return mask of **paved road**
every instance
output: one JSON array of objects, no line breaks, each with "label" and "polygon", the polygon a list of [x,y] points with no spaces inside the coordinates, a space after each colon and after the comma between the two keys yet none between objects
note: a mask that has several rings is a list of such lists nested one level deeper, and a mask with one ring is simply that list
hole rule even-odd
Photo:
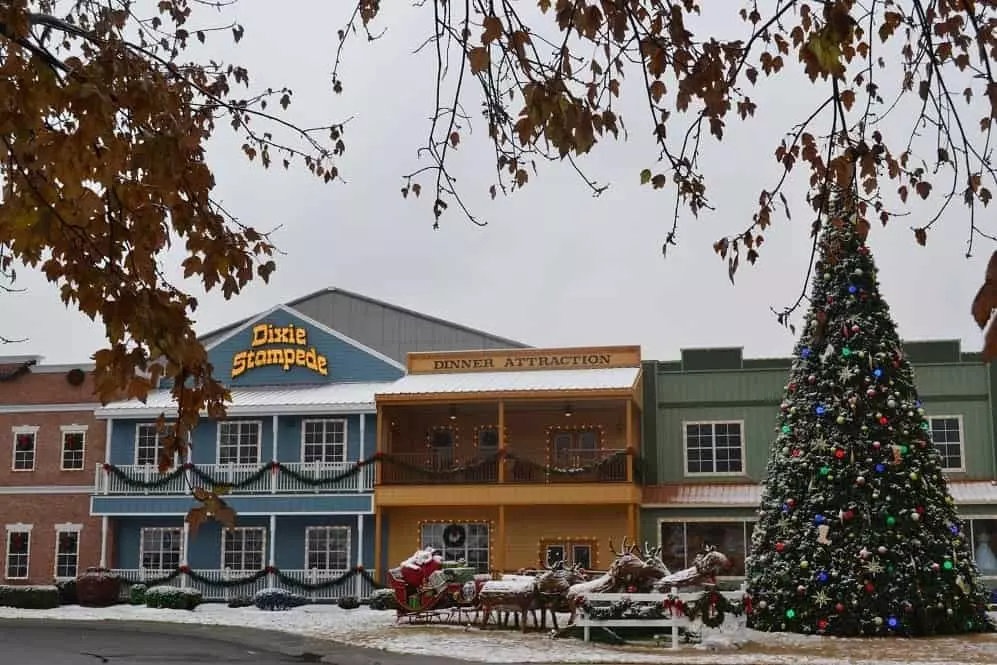
[{"label": "paved road", "polygon": [[37,620],[0,620],[0,662],[21,665],[194,665],[202,663],[253,665],[281,665],[297,663],[324,663],[336,665],[457,665],[464,662],[445,658],[401,655],[375,650],[341,646],[331,642],[314,640],[274,632],[247,629],[153,623],[41,621]]}]

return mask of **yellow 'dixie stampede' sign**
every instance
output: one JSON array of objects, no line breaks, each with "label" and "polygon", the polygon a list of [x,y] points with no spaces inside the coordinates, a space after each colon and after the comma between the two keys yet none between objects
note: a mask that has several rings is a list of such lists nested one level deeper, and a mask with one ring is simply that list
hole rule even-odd
[{"label": "yellow 'dixie stampede' sign", "polygon": [[249,370],[270,366],[280,366],[285,372],[295,367],[306,368],[323,376],[328,376],[328,361],[326,357],[318,353],[314,347],[308,347],[307,333],[306,329],[290,324],[286,326],[275,326],[271,324],[262,323],[252,327],[251,350],[239,351],[233,356],[231,374],[234,379]]}]

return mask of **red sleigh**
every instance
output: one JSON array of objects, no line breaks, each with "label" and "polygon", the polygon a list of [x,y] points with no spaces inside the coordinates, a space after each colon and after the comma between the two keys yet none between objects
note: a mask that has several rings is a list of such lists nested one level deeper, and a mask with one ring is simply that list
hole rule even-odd
[{"label": "red sleigh", "polygon": [[421,614],[454,607],[472,607],[476,604],[477,594],[481,586],[490,577],[486,575],[469,576],[466,568],[452,568],[445,567],[441,554],[432,548],[418,551],[402,563],[399,567],[389,570],[389,580],[397,602],[397,612],[399,617]]}]

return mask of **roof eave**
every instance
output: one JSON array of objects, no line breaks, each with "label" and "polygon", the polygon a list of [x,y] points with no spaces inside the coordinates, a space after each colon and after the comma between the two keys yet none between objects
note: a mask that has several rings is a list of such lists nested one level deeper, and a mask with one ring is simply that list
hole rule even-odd
[{"label": "roof eave", "polygon": [[383,393],[375,395],[375,402],[392,403],[421,401],[479,401],[503,399],[518,400],[553,399],[633,399],[633,389],[629,387],[606,388],[555,389],[551,390],[538,389],[530,390],[468,391],[407,393]]},{"label": "roof eave", "polygon": [[[370,413],[376,413],[375,404],[370,402],[323,404],[309,405],[247,406],[228,405],[226,409],[226,416],[263,415],[344,415]],[[176,417],[177,411],[174,405],[166,408],[138,407],[107,408],[95,411],[95,418],[104,420],[110,419],[157,418],[160,414],[164,414],[168,417]],[[201,412],[201,418],[207,417],[207,412]]]}]

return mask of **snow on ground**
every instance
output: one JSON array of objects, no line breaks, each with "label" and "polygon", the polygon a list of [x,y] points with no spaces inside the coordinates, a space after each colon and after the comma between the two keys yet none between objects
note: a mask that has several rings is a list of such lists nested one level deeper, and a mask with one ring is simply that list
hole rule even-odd
[{"label": "snow on ground", "polygon": [[997,663],[997,634],[915,640],[889,639],[838,639],[809,636],[763,634],[745,629],[731,621],[721,630],[706,629],[702,645],[684,645],[677,651],[651,645],[618,647],[585,643],[575,639],[553,639],[539,632],[521,633],[515,630],[482,629],[450,625],[421,625],[395,624],[395,612],[379,612],[364,608],[347,611],[334,606],[313,605],[282,612],[266,612],[251,608],[231,608],[218,604],[206,604],[191,612],[122,605],[99,609],[66,606],[50,610],[28,610],[0,607],[0,619],[21,618],[61,620],[122,620],[232,626],[265,629],[403,653],[456,657],[483,662],[506,663],[651,663],[693,665],[978,665]]}]

